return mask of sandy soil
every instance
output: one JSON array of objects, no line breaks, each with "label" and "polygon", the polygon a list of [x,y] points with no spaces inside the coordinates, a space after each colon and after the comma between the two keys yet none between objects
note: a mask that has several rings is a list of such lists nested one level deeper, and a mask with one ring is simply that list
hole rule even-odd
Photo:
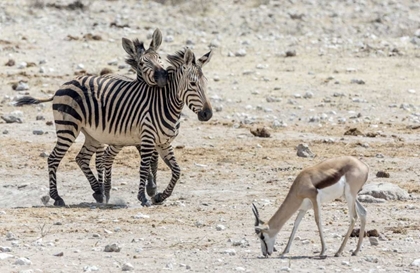
[{"label": "sandy soil", "polygon": [[[293,1],[229,1],[223,5],[215,1],[86,1],[83,11],[67,1],[7,1],[0,2],[0,115],[22,110],[23,123],[8,124],[0,120],[0,247],[11,247],[10,258],[0,259],[0,272],[81,272],[85,271],[120,272],[124,263],[132,263],[135,272],[241,272],[419,272],[419,268],[409,264],[420,257],[419,170],[419,136],[420,51],[415,34],[420,25],[420,4],[416,1]],[[34,107],[15,108],[10,103],[15,97],[26,93],[40,97],[48,97],[64,82],[83,70],[96,74],[105,66],[120,74],[134,76],[124,65],[124,52],[121,46],[121,37],[145,40],[157,26],[161,29],[165,39],[160,50],[163,56],[182,48],[189,42],[197,56],[204,54],[213,44],[215,53],[205,72],[215,113],[210,122],[202,123],[186,108],[180,134],[175,141],[177,159],[182,168],[182,176],[173,194],[163,205],[143,209],[137,200],[139,158],[135,148],[126,147],[119,155],[114,166],[111,206],[95,204],[87,181],[74,160],[83,142],[81,135],[62,162],[58,172],[59,191],[69,207],[63,208],[42,205],[40,198],[48,192],[47,160],[39,154],[52,151],[55,140],[55,128],[46,124],[53,119],[50,104]],[[392,182],[411,193],[410,200],[365,205],[368,211],[367,229],[376,229],[388,239],[372,247],[366,237],[360,255],[351,258],[350,252],[356,245],[356,238],[349,239],[343,258],[332,258],[348,225],[345,203],[338,201],[323,206],[323,218],[328,249],[328,259],[317,259],[320,243],[312,211],[304,219],[289,255],[281,257],[277,254],[262,260],[259,240],[254,234],[251,202],[257,205],[263,218],[268,220],[283,200],[293,179],[301,169],[331,157],[352,154],[370,165],[370,182]],[[292,219],[278,235],[276,245],[280,251],[284,248],[292,227]],[[158,176],[159,189],[163,190],[170,178],[169,169],[160,162]],[[305,142],[316,156],[311,159],[296,156],[296,145]],[[254,138],[249,129],[270,127],[271,138]],[[29,89],[17,92],[11,87],[19,81],[27,82]],[[104,252],[105,246],[115,242],[122,248],[120,252]],[[349,128],[358,128],[364,136],[343,135]],[[14,264],[22,256],[32,261],[30,265]],[[377,171],[390,172],[390,178],[376,178]],[[295,57],[285,57],[288,50],[297,52]],[[234,55],[242,50],[247,52],[242,58]],[[34,135],[32,130],[42,130],[44,135]],[[5,66],[9,59],[14,59],[15,65]],[[23,61],[28,65],[19,69]]]}]

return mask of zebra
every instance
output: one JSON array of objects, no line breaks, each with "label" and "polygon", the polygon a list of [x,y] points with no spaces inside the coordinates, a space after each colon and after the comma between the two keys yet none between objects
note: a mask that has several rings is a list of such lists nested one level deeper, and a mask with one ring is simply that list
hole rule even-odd
[{"label": "zebra", "polygon": [[[211,60],[212,50],[197,60],[193,52],[186,48],[166,57],[170,65],[167,69],[168,76],[167,83],[164,87],[150,86],[143,80],[131,81],[109,77],[89,76],[80,76],[63,84],[53,97],[46,99],[38,99],[31,97],[24,97],[16,101],[17,106],[53,101],[53,111],[56,128],[57,141],[56,145],[48,158],[50,197],[55,200],[54,206],[65,206],[65,202],[58,193],[56,179],[56,171],[60,162],[81,131],[85,136],[85,145],[89,147],[97,147],[106,144],[117,146],[139,146],[141,156],[140,165],[140,180],[137,198],[143,206],[160,203],[170,196],[180,176],[180,168],[176,161],[171,143],[178,134],[181,112],[185,103],[195,113],[200,121],[207,121],[213,116],[211,104],[207,97],[207,82],[201,68]],[[145,186],[150,167],[152,155],[156,150],[172,171],[171,181],[163,192],[155,194],[152,198],[152,204],[145,195]],[[89,150],[90,155],[96,151]]]}]

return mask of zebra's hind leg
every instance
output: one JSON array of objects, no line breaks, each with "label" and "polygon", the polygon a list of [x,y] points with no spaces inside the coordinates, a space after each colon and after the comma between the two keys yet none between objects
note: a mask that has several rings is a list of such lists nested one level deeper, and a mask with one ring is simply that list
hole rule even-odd
[{"label": "zebra's hind leg", "polygon": [[95,162],[96,168],[98,175],[98,182],[101,189],[102,193],[104,193],[104,167],[103,160],[105,148],[105,145],[101,145],[97,150],[96,153]]},{"label": "zebra's hind leg", "polygon": [[143,206],[147,206],[147,207],[151,205],[150,201],[147,198],[145,192],[146,181],[148,178],[150,171],[150,164],[153,153],[155,149],[153,142],[149,141],[144,141],[140,147],[141,162],[140,163],[140,180],[138,196],[137,197],[140,202],[141,200],[141,205]]},{"label": "zebra's hind leg", "polygon": [[[152,197],[156,194],[157,189],[156,178],[158,162],[158,158],[159,154],[158,154],[157,150],[155,150],[152,155],[150,163],[150,170],[148,174],[147,180],[146,191],[148,195]],[[140,148],[139,144],[136,147],[139,152],[141,158]]]},{"label": "zebra's hind leg", "polygon": [[48,158],[49,185],[49,193],[51,198],[55,200],[54,206],[65,206],[65,203],[58,193],[57,187],[56,172],[59,165],[62,159],[76,138],[77,138],[78,132],[75,133],[69,130],[58,130],[59,124],[56,120],[57,132],[57,141],[56,145],[51,153]]},{"label": "zebra's hind leg", "polygon": [[106,203],[108,203],[110,198],[111,183],[112,173],[112,166],[115,158],[124,146],[113,146],[111,145],[106,148],[103,159],[103,163],[105,175],[104,191],[106,199]]},{"label": "zebra's hind leg", "polygon": [[175,159],[173,149],[171,145],[164,145],[166,146],[158,147],[158,149],[160,154],[162,158],[167,165],[171,170],[172,174],[171,180],[166,189],[161,193],[156,194],[152,199],[153,204],[158,204],[162,202],[171,195],[176,184],[179,179],[180,175],[180,168]]},{"label": "zebra's hind leg", "polygon": [[94,193],[93,194],[94,199],[99,203],[103,203],[104,200],[103,195],[103,191],[101,186],[96,178],[93,173],[90,167],[90,161],[93,155],[99,149],[104,146],[98,142],[90,137],[89,135],[85,133],[85,142],[82,148],[79,153],[76,157],[76,161],[88,180]]}]

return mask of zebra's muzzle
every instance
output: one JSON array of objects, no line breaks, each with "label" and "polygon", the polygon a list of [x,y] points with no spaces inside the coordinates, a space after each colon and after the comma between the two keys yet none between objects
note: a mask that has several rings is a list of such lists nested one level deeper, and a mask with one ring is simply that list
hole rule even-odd
[{"label": "zebra's muzzle", "polygon": [[198,114],[198,119],[201,121],[207,121],[211,119],[212,115],[212,110],[210,109],[204,109],[199,112],[198,112],[197,116]]},{"label": "zebra's muzzle", "polygon": [[167,81],[168,74],[166,70],[162,69],[154,72],[154,79],[158,87],[164,87],[166,85]]}]

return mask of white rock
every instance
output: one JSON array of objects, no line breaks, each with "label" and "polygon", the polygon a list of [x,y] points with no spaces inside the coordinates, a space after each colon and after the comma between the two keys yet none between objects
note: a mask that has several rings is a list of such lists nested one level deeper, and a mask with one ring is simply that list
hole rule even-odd
[{"label": "white rock", "polygon": [[369,183],[364,186],[359,194],[360,195],[369,195],[375,197],[373,198],[378,198],[388,200],[405,200],[409,199],[409,195],[407,191],[401,188],[397,185],[392,183],[384,182],[372,182],[374,183]]},{"label": "white rock", "polygon": [[0,246],[0,252],[11,252],[11,248],[10,247],[6,247]]},{"label": "white rock", "polygon": [[167,35],[164,39],[164,41],[169,43],[174,41],[174,37],[170,35]]},{"label": "white rock", "polygon": [[284,271],[289,272],[291,271],[291,268],[287,267],[282,267],[281,266],[280,271]]},{"label": "white rock", "polygon": [[10,254],[6,253],[0,253],[0,260],[4,260],[9,258],[13,258],[14,256]]},{"label": "white rock", "polygon": [[84,272],[88,272],[99,271],[99,268],[95,266],[85,266],[83,269]]},{"label": "white rock", "polygon": [[123,271],[132,271],[134,270],[134,266],[130,263],[125,263],[124,265],[123,263],[122,270]]},{"label": "white rock", "polygon": [[243,57],[246,56],[247,53],[245,49],[239,49],[235,54],[235,56],[239,57]]},{"label": "white rock", "polygon": [[84,69],[85,66],[84,65],[80,63],[80,64],[77,65],[77,69]]},{"label": "white rock", "polygon": [[32,263],[29,259],[22,257],[20,258],[18,258],[15,262],[14,264],[19,265],[31,265]]},{"label": "white rock", "polygon": [[379,241],[378,238],[374,237],[369,237],[370,244],[373,246],[375,246],[379,245]]},{"label": "white rock", "polygon": [[234,249],[229,249],[225,250],[221,253],[223,254],[227,254],[231,256],[235,256],[236,254],[236,250]]},{"label": "white rock", "polygon": [[344,265],[350,266],[350,262],[348,261],[342,261],[341,264]]},{"label": "white rock", "polygon": [[25,62],[21,62],[18,66],[19,69],[22,69],[27,67],[27,63]]},{"label": "white rock", "polygon": [[136,215],[132,217],[135,219],[147,219],[151,217],[148,215],[143,214],[139,213]]},{"label": "white rock", "polygon": [[110,244],[105,246],[104,252],[120,252],[121,248],[121,247],[117,245],[119,244],[114,243],[115,244]]},{"label": "white rock", "polygon": [[227,228],[223,225],[219,224],[216,226],[216,230],[219,231],[225,230]]},{"label": "white rock", "polygon": [[411,266],[415,266],[420,267],[420,259],[418,259],[414,260],[411,264]]},{"label": "white rock", "polygon": [[241,267],[237,267],[236,266],[235,271],[245,271],[245,268]]}]

